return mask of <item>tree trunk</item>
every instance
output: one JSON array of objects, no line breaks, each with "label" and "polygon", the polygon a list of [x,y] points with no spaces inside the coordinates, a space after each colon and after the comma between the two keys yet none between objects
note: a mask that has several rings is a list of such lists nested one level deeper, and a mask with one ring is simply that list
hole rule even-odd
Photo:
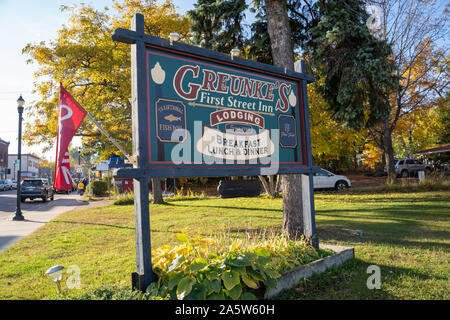
[{"label": "tree trunk", "polygon": [[270,188],[264,176],[260,175],[258,176],[261,182],[266,193],[270,195]]},{"label": "tree trunk", "polygon": [[283,209],[283,232],[291,239],[296,239],[300,238],[303,232],[303,214],[302,191],[301,175],[297,174],[293,175],[282,175]]},{"label": "tree trunk", "polygon": [[409,158],[408,151],[408,149],[406,149],[405,139],[402,138],[404,137],[400,137],[400,142],[402,145],[404,155],[405,153],[405,158]]},{"label": "tree trunk", "polygon": [[287,13],[286,1],[280,0],[266,0],[266,9],[268,29],[269,34],[274,65],[282,68],[286,68],[292,70],[294,69],[294,64],[293,45],[291,35],[291,30]]},{"label": "tree trunk", "polygon": [[[283,68],[294,70],[294,60],[293,47],[291,33],[285,0],[265,0],[268,31],[269,34],[274,65]],[[282,184],[283,188],[283,230],[285,234],[294,239],[300,236],[303,231],[303,211],[301,175],[284,175]]]},{"label": "tree trunk", "polygon": [[276,183],[275,186],[275,190],[278,197],[278,193],[280,188],[280,184],[282,179],[281,175],[277,175]]},{"label": "tree trunk", "polygon": [[410,130],[408,131],[409,135],[409,158],[413,158],[414,154],[413,153],[413,145],[412,130]]},{"label": "tree trunk", "polygon": [[156,204],[163,204],[165,203],[162,196],[161,179],[159,178],[152,178],[153,199],[154,200],[153,203]]},{"label": "tree trunk", "polygon": [[396,180],[396,176],[394,164],[395,160],[394,159],[394,151],[392,141],[392,132],[389,128],[389,122],[385,123],[383,138],[384,151],[385,159],[385,164],[388,176],[387,181],[388,184],[393,184]]},{"label": "tree trunk", "polygon": [[273,197],[278,197],[278,190],[276,186],[275,184],[274,186],[274,176],[268,176],[269,178],[269,184],[267,181],[265,177],[265,176],[260,175],[258,176],[261,182],[266,193]]},{"label": "tree trunk", "polygon": [[274,182],[274,177],[275,176],[272,175],[268,176],[269,180],[269,186],[272,197],[273,195],[274,197],[276,192]]}]

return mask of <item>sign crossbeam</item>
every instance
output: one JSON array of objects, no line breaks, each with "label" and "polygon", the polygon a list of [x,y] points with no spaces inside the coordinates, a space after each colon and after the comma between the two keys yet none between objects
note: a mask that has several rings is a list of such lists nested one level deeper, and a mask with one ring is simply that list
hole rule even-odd
[{"label": "sign crossbeam", "polygon": [[[178,172],[182,169],[173,168],[169,175],[163,177],[157,170],[149,169],[131,168],[133,169],[118,169],[117,174],[117,178],[128,179],[138,178],[144,176],[150,178],[162,178],[183,177],[190,177],[190,173]],[[315,166],[311,167],[306,167],[299,173],[304,174],[313,174],[319,172],[322,168]],[[202,176],[209,177],[216,177],[217,175],[216,171],[210,171],[206,170]]]},{"label": "sign crossbeam", "polygon": [[170,48],[174,50],[197,55],[206,55],[213,59],[228,63],[245,67],[260,69],[264,68],[267,72],[271,72],[279,74],[283,74],[289,77],[305,80],[309,83],[314,82],[314,76],[305,73],[301,73],[290,70],[285,70],[275,66],[264,64],[249,60],[236,57],[231,58],[230,56],[219,52],[213,51],[195,46],[185,44],[178,42],[174,42],[170,45],[170,40],[160,38],[146,34],[140,33],[134,31],[121,28],[118,28],[113,32],[112,39],[116,41],[128,44],[134,44],[138,41],[142,41],[146,44]]}]

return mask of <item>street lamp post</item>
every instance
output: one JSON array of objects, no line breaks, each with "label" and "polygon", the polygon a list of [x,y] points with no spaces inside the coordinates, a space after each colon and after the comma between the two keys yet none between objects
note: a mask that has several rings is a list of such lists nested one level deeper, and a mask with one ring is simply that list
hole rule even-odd
[{"label": "street lamp post", "polygon": [[24,107],[23,107],[25,102],[21,95],[17,101],[18,105],[19,120],[18,143],[18,158],[17,191],[17,203],[15,215],[12,219],[18,221],[22,221],[24,220],[24,216],[22,215],[21,208],[21,155],[21,151],[22,129],[22,116]]},{"label": "street lamp post", "polygon": [[80,172],[81,171],[83,171],[79,168],[81,168],[81,147],[78,147],[78,166],[77,171],[80,182],[81,180],[81,176],[82,176]]}]

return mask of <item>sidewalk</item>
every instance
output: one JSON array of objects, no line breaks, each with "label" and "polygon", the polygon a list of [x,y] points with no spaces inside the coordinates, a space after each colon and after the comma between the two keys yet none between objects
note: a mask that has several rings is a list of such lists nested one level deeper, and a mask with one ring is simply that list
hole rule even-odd
[{"label": "sidewalk", "polygon": [[55,199],[55,206],[48,206],[48,210],[44,211],[40,207],[35,211],[31,211],[27,210],[22,212],[25,218],[25,221],[13,221],[12,218],[14,214],[8,219],[4,219],[0,220],[0,252],[5,250],[24,237],[30,234],[36,230],[61,214],[68,211],[84,209],[93,207],[107,205],[110,201],[109,200],[90,202],[90,203],[81,201],[81,197],[77,195],[68,195],[64,198]]}]

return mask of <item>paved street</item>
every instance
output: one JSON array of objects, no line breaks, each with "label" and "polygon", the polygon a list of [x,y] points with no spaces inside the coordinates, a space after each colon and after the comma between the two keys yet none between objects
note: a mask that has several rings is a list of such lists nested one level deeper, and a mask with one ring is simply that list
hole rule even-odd
[{"label": "paved street", "polygon": [[[25,217],[27,217],[26,212],[49,211],[56,207],[65,206],[76,205],[74,206],[84,205],[79,201],[80,197],[75,193],[69,195],[59,194],[55,194],[55,201],[50,201],[44,202],[40,199],[36,199],[32,201],[28,200],[24,203],[21,203],[22,211]],[[0,221],[7,219],[11,219],[14,215],[16,208],[16,198],[17,190],[13,190],[11,191],[0,191]]]},{"label": "paved street", "polygon": [[22,211],[26,221],[13,221],[12,218],[14,216],[16,208],[16,190],[10,191],[0,191],[0,252],[4,250],[16,242],[34,231],[63,212],[107,204],[109,201],[98,201],[89,203],[81,201],[81,197],[77,193],[68,194],[55,194],[54,201],[43,202],[42,200],[36,200],[32,201],[28,200],[24,203],[21,203]]}]

